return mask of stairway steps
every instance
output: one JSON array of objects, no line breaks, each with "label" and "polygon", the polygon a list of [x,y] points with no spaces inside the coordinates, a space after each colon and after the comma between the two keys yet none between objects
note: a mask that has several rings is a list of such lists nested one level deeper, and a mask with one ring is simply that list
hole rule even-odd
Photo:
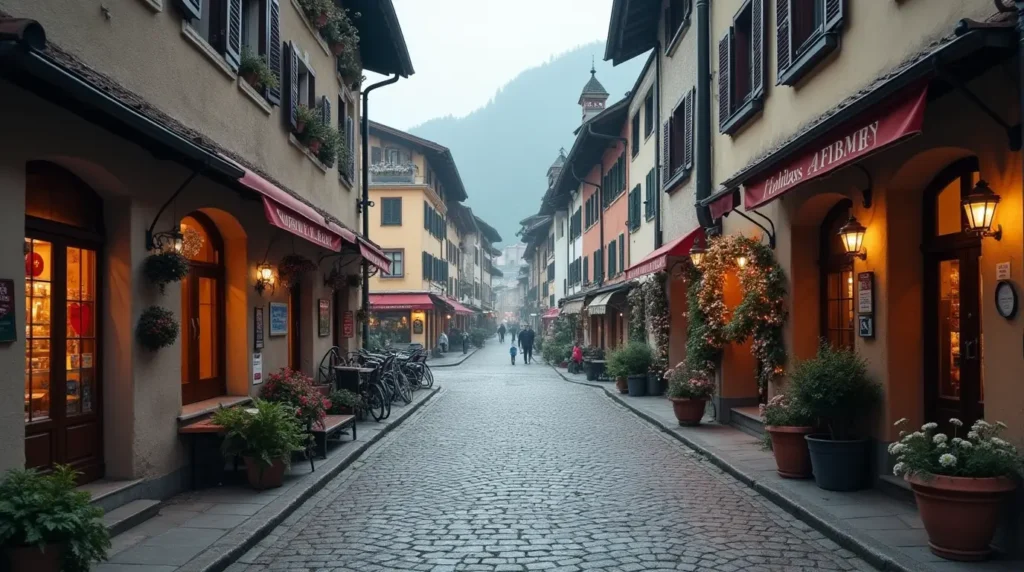
[{"label": "stairway steps", "polygon": [[161,502],[149,499],[139,499],[125,504],[104,514],[103,521],[112,537],[136,526],[158,514]]}]

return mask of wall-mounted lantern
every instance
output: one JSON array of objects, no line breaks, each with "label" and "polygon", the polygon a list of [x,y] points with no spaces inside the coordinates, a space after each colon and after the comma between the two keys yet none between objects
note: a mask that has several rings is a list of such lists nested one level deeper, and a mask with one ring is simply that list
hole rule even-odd
[{"label": "wall-mounted lantern", "polygon": [[858,222],[852,214],[847,223],[840,229],[839,234],[843,244],[846,254],[851,258],[859,258],[866,261],[866,253],[861,251],[866,228]]},{"label": "wall-mounted lantern", "polygon": [[979,181],[969,195],[961,201],[966,215],[968,227],[965,231],[984,237],[991,237],[1001,241],[1002,230],[999,224],[995,232],[991,231],[994,215],[1001,197],[992,191],[985,181]]},{"label": "wall-mounted lantern", "polygon": [[700,268],[701,264],[702,264],[706,254],[706,251],[703,247],[699,246],[695,243],[691,248],[689,253],[690,257],[692,263],[695,268]]},{"label": "wall-mounted lantern", "polygon": [[275,290],[275,281],[272,267],[265,262],[258,265],[257,268],[256,278],[254,288],[261,297],[266,289],[270,288],[272,295]]}]

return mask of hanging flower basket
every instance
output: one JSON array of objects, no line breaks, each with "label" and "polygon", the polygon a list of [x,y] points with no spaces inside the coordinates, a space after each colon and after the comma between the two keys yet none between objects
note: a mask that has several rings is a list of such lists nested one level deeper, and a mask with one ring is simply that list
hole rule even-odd
[{"label": "hanging flower basket", "polygon": [[284,286],[289,287],[300,284],[305,275],[316,270],[317,266],[313,261],[304,256],[296,254],[291,254],[286,256],[278,263],[278,275],[280,280]]},{"label": "hanging flower basket", "polygon": [[172,251],[153,254],[146,258],[143,269],[144,274],[148,281],[158,286],[162,295],[167,284],[180,281],[188,275],[189,269],[189,263],[186,257],[179,253]]},{"label": "hanging flower basket", "polygon": [[324,285],[335,291],[350,287],[357,287],[360,281],[359,276],[342,272],[336,265],[324,278]]},{"label": "hanging flower basket", "polygon": [[136,331],[138,343],[148,350],[154,352],[165,347],[173,345],[179,335],[179,325],[174,313],[167,309],[157,306],[150,306],[141,315]]}]

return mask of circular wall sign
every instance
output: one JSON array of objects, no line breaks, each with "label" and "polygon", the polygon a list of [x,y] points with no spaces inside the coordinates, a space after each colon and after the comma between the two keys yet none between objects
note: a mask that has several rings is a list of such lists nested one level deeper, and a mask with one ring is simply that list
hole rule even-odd
[{"label": "circular wall sign", "polygon": [[1012,319],[1017,312],[1018,302],[1017,294],[1011,282],[1004,280],[998,283],[996,287],[996,294],[995,298],[997,310],[1001,316],[1007,319]]}]

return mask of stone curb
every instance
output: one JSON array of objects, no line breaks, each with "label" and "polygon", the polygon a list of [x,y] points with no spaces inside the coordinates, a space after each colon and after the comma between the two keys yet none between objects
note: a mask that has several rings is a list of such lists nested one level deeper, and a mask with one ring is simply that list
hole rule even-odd
[{"label": "stone curb", "polygon": [[283,494],[241,525],[230,531],[222,538],[184,565],[178,568],[178,572],[222,572],[266,537],[291,514],[383,437],[402,423],[415,412],[427,403],[442,389],[436,385],[425,398],[408,406],[393,422],[388,424],[368,440],[357,442],[360,444],[334,466],[319,474],[320,475],[306,486],[298,486]]},{"label": "stone curb", "polygon": [[482,348],[473,348],[472,351],[468,352],[462,359],[456,362],[452,363],[433,365],[428,360],[427,365],[432,369],[446,368],[453,367],[460,365],[478,352]]},{"label": "stone curb", "polygon": [[922,572],[922,563],[914,561],[906,556],[888,554],[887,548],[876,540],[862,537],[851,532],[847,526],[839,523],[831,516],[800,504],[784,492],[765,484],[720,456],[711,449],[675,431],[667,425],[637,408],[603,385],[570,379],[556,367],[551,366],[562,379],[570,383],[602,389],[607,397],[620,404],[642,419],[658,428],[704,457],[716,466],[768,499],[788,513],[809,525],[842,547],[851,551],[878,569],[887,572]]}]

